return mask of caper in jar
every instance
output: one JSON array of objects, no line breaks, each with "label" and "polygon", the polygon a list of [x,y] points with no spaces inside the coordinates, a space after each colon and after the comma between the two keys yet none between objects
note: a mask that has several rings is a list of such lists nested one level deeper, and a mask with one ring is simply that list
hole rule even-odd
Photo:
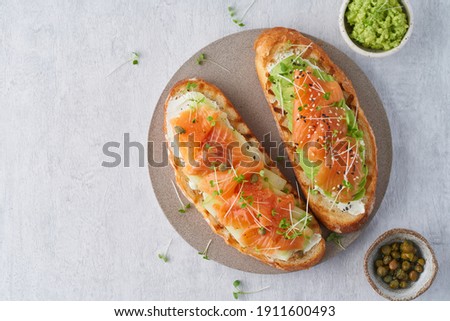
[{"label": "caper in jar", "polygon": [[412,243],[406,240],[405,241],[404,240],[400,246],[400,248],[401,252],[408,253],[412,253],[414,251],[414,247]]},{"label": "caper in jar", "polygon": [[388,255],[386,256],[384,256],[383,259],[383,263],[386,265],[388,265],[392,259],[392,257]]},{"label": "caper in jar", "polygon": [[393,280],[393,277],[390,275],[386,275],[383,279],[384,282],[388,284]]},{"label": "caper in jar", "polygon": [[413,281],[413,282],[417,281],[419,276],[418,272],[414,271],[411,271],[409,274],[409,280]]},{"label": "caper in jar", "polygon": [[377,268],[377,275],[378,275],[382,277],[386,276],[386,275],[388,271],[386,267],[382,266],[381,266]]},{"label": "caper in jar", "polygon": [[399,286],[399,281],[397,280],[392,280],[389,284],[390,288],[393,289],[397,289]]},{"label": "caper in jar", "polygon": [[417,262],[419,265],[424,266],[425,264],[425,260],[423,258],[419,258],[417,261]]},{"label": "caper in jar", "polygon": [[383,265],[383,261],[379,259],[380,260],[376,260],[375,265],[377,268]]},{"label": "caper in jar", "polygon": [[422,266],[418,264],[418,265],[415,266],[414,270],[419,273],[422,273],[424,269],[423,268]]},{"label": "caper in jar", "polygon": [[387,256],[388,255],[390,254],[392,250],[391,248],[392,247],[388,245],[384,245],[381,249],[382,254]]},{"label": "caper in jar", "polygon": [[411,263],[407,261],[403,261],[402,264],[402,270],[406,272],[410,270],[411,266]]},{"label": "caper in jar", "polygon": [[400,257],[400,252],[396,251],[392,251],[394,252],[391,252],[391,256],[395,259],[399,259]]},{"label": "caper in jar", "polygon": [[401,259],[405,260],[412,261],[412,260],[414,256],[414,254],[412,253],[408,253],[402,252],[401,255]]},{"label": "caper in jar", "polygon": [[394,259],[395,260],[391,260],[391,262],[389,264],[389,269],[392,270],[396,270],[399,266],[399,265],[398,261]]}]

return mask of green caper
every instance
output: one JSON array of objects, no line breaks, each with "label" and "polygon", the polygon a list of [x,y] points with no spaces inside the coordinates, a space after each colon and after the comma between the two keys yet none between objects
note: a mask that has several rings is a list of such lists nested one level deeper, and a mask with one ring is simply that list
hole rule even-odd
[{"label": "green caper", "polygon": [[252,182],[250,183],[257,183],[258,181],[258,175],[256,174],[252,174],[251,177],[250,181]]},{"label": "green caper", "polygon": [[186,130],[180,126],[175,126],[174,129],[177,134],[182,134],[186,132]]},{"label": "green caper", "polygon": [[399,265],[398,261],[394,259],[395,260],[392,260],[389,264],[389,269],[392,270],[396,270],[399,266]]},{"label": "green caper", "polygon": [[403,270],[399,269],[395,271],[395,275],[397,279],[402,280],[406,280],[408,278],[407,274]]},{"label": "green caper", "polygon": [[397,289],[399,286],[399,281],[397,280],[392,280],[389,284],[390,288],[393,289]]},{"label": "green caper", "polygon": [[386,275],[388,271],[386,267],[382,266],[381,266],[377,268],[377,275],[379,275],[381,277],[387,276]]},{"label": "green caper", "polygon": [[393,251],[391,254],[391,256],[395,259],[399,259],[400,257],[400,252],[396,251]]},{"label": "green caper", "polygon": [[422,266],[418,264],[417,264],[414,269],[416,272],[421,273],[422,273],[424,269],[423,270],[423,266]]},{"label": "green caper", "polygon": [[406,272],[406,271],[410,270],[411,266],[411,263],[407,261],[403,261],[402,264],[402,270]]},{"label": "green caper", "polygon": [[407,281],[401,281],[399,285],[401,289],[402,288],[406,288],[408,285]]},{"label": "green caper", "polygon": [[389,255],[390,255],[391,251],[391,247],[388,245],[384,245],[381,249],[382,254],[386,256]]},{"label": "green caper", "polygon": [[400,243],[393,243],[392,246],[392,250],[394,251],[398,251],[400,247],[399,244]]},{"label": "green caper", "polygon": [[417,262],[418,258],[415,254],[411,260],[412,263],[413,261],[413,263]]},{"label": "green caper", "polygon": [[415,271],[411,271],[409,274],[409,280],[413,281],[414,282],[418,280],[419,274]]},{"label": "green caper", "polygon": [[222,172],[227,170],[227,165],[225,163],[221,163],[219,167],[219,171],[221,171]]},{"label": "green caper", "polygon": [[403,260],[412,261],[412,260],[414,256],[414,254],[410,253],[401,253],[401,257]]},{"label": "green caper", "polygon": [[392,259],[392,257],[388,255],[386,256],[384,256],[383,261],[384,264],[387,265],[389,264]]},{"label": "green caper", "polygon": [[421,258],[420,257],[417,261],[418,264],[422,266],[426,265],[425,264],[425,259]]},{"label": "green caper", "polygon": [[414,247],[412,243],[406,240],[400,245],[400,250],[404,253],[412,253],[414,249]]},{"label": "green caper", "polygon": [[383,261],[380,259],[379,259],[375,261],[375,265],[377,268],[383,265]]},{"label": "green caper", "polygon": [[386,275],[383,279],[384,282],[388,284],[393,280],[392,276],[390,275]]}]

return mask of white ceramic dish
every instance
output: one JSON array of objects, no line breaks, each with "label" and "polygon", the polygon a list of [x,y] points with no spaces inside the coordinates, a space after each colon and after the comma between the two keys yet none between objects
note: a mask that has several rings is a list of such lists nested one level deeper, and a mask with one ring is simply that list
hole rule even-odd
[{"label": "white ceramic dish", "polygon": [[399,51],[406,43],[409,39],[411,35],[413,30],[414,20],[412,9],[410,4],[408,0],[400,0],[403,6],[408,19],[409,27],[399,46],[386,51],[377,50],[366,48],[357,43],[350,38],[348,33],[349,29],[349,26],[345,18],[345,13],[348,5],[351,0],[344,0],[340,9],[339,16],[339,24],[340,32],[344,40],[351,49],[356,52],[362,55],[372,58],[379,58],[388,56],[393,54]]},{"label": "white ceramic dish", "polygon": [[[372,288],[380,295],[390,300],[397,301],[401,301],[412,300],[425,292],[430,287],[436,276],[438,269],[438,264],[434,252],[429,243],[424,237],[415,231],[404,229],[392,229],[379,236],[370,247],[365,255],[364,266],[365,274]],[[422,256],[426,262],[422,273],[417,281],[412,283],[410,287],[403,289],[399,289],[393,290],[377,275],[374,267],[376,258],[379,250],[382,246],[390,243],[404,240],[410,240],[417,246]]]}]

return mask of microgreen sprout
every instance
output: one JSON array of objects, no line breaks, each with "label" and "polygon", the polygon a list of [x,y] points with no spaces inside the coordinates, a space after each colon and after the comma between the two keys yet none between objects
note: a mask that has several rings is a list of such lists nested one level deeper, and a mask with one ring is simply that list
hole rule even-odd
[{"label": "microgreen sprout", "polygon": [[189,91],[190,91],[198,86],[196,85],[198,84],[194,83],[188,82],[186,86],[186,90]]},{"label": "microgreen sprout", "polygon": [[337,245],[342,249],[345,250],[345,248],[342,244],[341,239],[342,239],[342,235],[338,234],[334,232],[333,232],[329,234],[326,241],[333,242]]},{"label": "microgreen sprout", "polygon": [[245,25],[243,22],[244,19],[251,8],[254,4],[255,4],[256,0],[253,0],[251,4],[249,5],[240,19],[236,18],[236,10],[234,7],[230,6],[227,7],[228,12],[233,23],[240,27],[244,27]]},{"label": "microgreen sprout", "polygon": [[206,62],[212,63],[213,64],[217,66],[225,71],[229,73],[231,73],[229,69],[226,68],[220,64],[213,60],[207,57],[205,53],[199,53],[201,54],[197,57],[196,62],[198,65],[202,65]]},{"label": "microgreen sprout", "polygon": [[132,52],[132,56],[131,61],[132,59],[132,64],[135,65],[139,64],[139,57],[140,57],[139,53],[135,52]]},{"label": "microgreen sprout", "polygon": [[171,238],[164,253],[160,253],[158,254],[158,258],[162,260],[165,263],[169,261],[168,254],[167,256],[168,252],[168,251],[172,241],[172,240]]},{"label": "microgreen sprout", "polygon": [[133,66],[134,65],[140,64],[139,63],[140,54],[136,52],[132,52],[132,57],[129,59],[125,61],[108,74],[107,77],[108,77],[114,73],[118,70],[125,65],[130,62],[132,62]]},{"label": "microgreen sprout", "polygon": [[210,239],[206,246],[206,247],[202,252],[198,252],[199,255],[202,255],[203,259],[208,260],[209,260],[209,258],[207,254],[212,241],[212,239]]},{"label": "microgreen sprout", "polygon": [[233,297],[236,299],[238,299],[240,295],[248,294],[252,294],[260,292],[269,288],[271,287],[269,286],[267,286],[258,290],[252,291],[242,291],[240,287],[241,283],[241,281],[239,280],[235,280],[233,283],[233,285],[236,291],[233,291]]},{"label": "microgreen sprout", "polygon": [[178,199],[181,205],[181,208],[177,211],[180,213],[186,213],[186,210],[190,208],[191,206],[191,204],[190,203],[184,204],[175,185],[175,184],[172,180],[171,182],[173,187],[176,193]]},{"label": "microgreen sprout", "polygon": [[202,65],[206,59],[206,55],[203,53],[202,53],[198,56],[197,61],[196,59],[198,65]]}]

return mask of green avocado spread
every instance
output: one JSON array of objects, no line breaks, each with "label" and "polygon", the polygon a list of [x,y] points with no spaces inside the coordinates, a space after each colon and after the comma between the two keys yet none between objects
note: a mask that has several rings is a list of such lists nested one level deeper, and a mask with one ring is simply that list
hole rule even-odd
[{"label": "green avocado spread", "polygon": [[397,0],[351,0],[347,8],[345,15],[347,21],[351,28],[349,33],[349,37],[364,47],[378,50],[382,50],[386,51],[396,47],[400,44],[408,29],[408,20],[401,3]]}]

